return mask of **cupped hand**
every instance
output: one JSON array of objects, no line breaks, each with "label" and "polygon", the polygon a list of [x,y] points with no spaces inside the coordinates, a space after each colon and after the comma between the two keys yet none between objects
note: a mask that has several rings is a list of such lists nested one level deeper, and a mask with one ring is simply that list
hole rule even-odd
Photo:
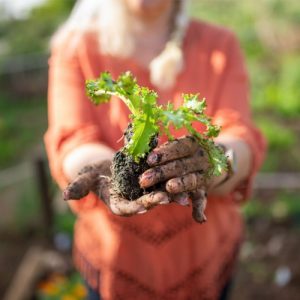
[{"label": "cupped hand", "polygon": [[[153,207],[159,204],[168,204],[171,200],[170,195],[164,191],[154,191],[148,194],[146,194],[133,201],[128,200],[121,197],[113,190],[111,182],[111,170],[110,172],[111,161],[103,161],[101,163],[90,165],[82,169],[77,178],[69,184],[67,188],[64,191],[64,200],[78,200],[86,196],[90,192],[95,193],[110,209],[115,214],[121,216],[131,216],[131,215],[144,213]],[[182,204],[186,204],[187,195],[183,193],[176,196],[174,200]]]},{"label": "cupped hand", "polygon": [[206,191],[208,188],[209,184],[204,174],[210,166],[207,153],[203,150],[193,137],[189,136],[167,142],[156,148],[148,155],[147,162],[151,168],[145,171],[140,177],[140,186],[143,188],[148,188],[158,183],[165,182],[166,191],[171,194],[176,194],[186,192],[188,192],[192,201],[193,209],[193,216],[196,221],[201,223],[207,220],[204,211],[206,204]]}]

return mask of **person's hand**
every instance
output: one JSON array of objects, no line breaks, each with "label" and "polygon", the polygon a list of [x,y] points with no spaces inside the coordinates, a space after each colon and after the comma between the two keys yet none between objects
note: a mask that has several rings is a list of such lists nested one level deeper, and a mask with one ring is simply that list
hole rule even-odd
[{"label": "person's hand", "polygon": [[[90,191],[96,194],[110,209],[115,214],[121,216],[128,216],[136,214],[140,214],[146,212],[153,207],[159,204],[166,204],[171,201],[170,196],[165,191],[154,191],[148,194],[146,194],[133,201],[125,199],[116,194],[112,188],[111,181],[111,170],[110,172],[111,161],[107,160],[97,164],[90,165],[82,169],[77,178],[69,184],[67,188],[64,191],[64,200],[78,200],[86,196]],[[186,194],[183,193],[176,196],[173,200],[182,204],[186,204],[187,198]]]},{"label": "person's hand", "polygon": [[201,223],[206,221],[206,217],[204,214],[206,203],[206,191],[211,183],[206,180],[204,173],[209,167],[209,162],[207,154],[199,145],[193,137],[184,137],[182,138],[167,142],[156,148],[148,155],[147,162],[151,167],[140,176],[140,186],[143,188],[148,188],[158,183],[165,182],[166,191],[171,194],[177,194],[185,192],[188,192],[192,201],[193,209],[193,216],[196,221]]}]

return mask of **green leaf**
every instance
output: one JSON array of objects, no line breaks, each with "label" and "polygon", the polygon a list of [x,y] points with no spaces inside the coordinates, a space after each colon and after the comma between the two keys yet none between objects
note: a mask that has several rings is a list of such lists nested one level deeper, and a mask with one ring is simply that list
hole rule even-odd
[{"label": "green leaf", "polygon": [[207,137],[217,137],[219,134],[221,129],[220,126],[214,125],[209,125],[208,128],[208,130],[206,134]]},{"label": "green leaf", "polygon": [[[173,127],[176,129],[186,128],[190,135],[194,136],[202,147],[207,151],[211,166],[207,176],[218,175],[227,167],[225,156],[212,141],[220,132],[220,127],[216,126],[211,123],[211,118],[204,113],[206,108],[206,102],[204,98],[200,100],[198,94],[183,94],[183,105],[176,109],[170,102],[166,107],[158,106],[157,103],[158,94],[146,87],[139,86],[136,80],[130,72],[126,72],[120,75],[116,81],[113,80],[108,72],[103,72],[97,80],[90,80],[86,82],[86,86],[87,94],[95,104],[99,104],[104,103],[110,100],[111,96],[117,96],[127,105],[132,114],[130,116],[133,128],[133,134],[131,139],[124,149],[137,161],[148,153],[150,149],[149,145],[152,137],[158,134],[160,128],[167,135],[169,140],[174,139],[169,128]],[[192,124],[198,122],[206,126],[206,131],[202,133],[196,131]]]},{"label": "green leaf", "polygon": [[163,116],[167,119],[167,122],[168,124],[173,123],[174,127],[177,129],[178,129],[182,128],[185,121],[185,115],[181,110],[173,111],[167,111],[167,110],[162,112]]},{"label": "green leaf", "polygon": [[130,141],[126,146],[125,148],[134,158],[137,161],[147,153],[149,152],[150,148],[149,144],[152,137],[156,135],[158,131],[158,127],[153,120],[150,119],[149,116],[145,115],[143,116],[144,117],[139,119],[135,118],[132,123],[133,127],[133,135]]},{"label": "green leaf", "polygon": [[202,114],[206,108],[206,103],[205,99],[199,100],[198,94],[195,95],[191,94],[183,94],[184,102],[183,106],[193,111],[198,114]]}]

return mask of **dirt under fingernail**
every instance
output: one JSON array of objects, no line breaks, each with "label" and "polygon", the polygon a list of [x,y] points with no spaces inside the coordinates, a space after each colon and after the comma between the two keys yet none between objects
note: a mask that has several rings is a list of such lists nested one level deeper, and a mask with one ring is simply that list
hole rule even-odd
[{"label": "dirt under fingernail", "polygon": [[157,162],[158,156],[156,153],[153,153],[149,155],[148,158],[148,162],[152,164]]},{"label": "dirt under fingernail", "polygon": [[139,181],[141,187],[148,187],[148,185],[150,185],[152,181],[154,174],[152,171],[148,172],[147,171],[141,175]]}]

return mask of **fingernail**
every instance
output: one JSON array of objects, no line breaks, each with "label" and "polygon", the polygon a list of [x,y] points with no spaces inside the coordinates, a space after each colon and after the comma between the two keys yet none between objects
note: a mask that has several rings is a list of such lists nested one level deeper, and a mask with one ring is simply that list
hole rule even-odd
[{"label": "fingernail", "polygon": [[158,153],[152,152],[153,153],[149,154],[148,158],[148,162],[149,164],[153,164],[158,163],[161,159],[162,155]]},{"label": "fingernail", "polygon": [[148,163],[152,164],[156,163],[158,159],[158,155],[155,153],[151,153],[148,157]]},{"label": "fingernail", "polygon": [[151,179],[153,177],[154,173],[152,170],[148,170],[146,171],[141,175],[141,179],[146,180]]},{"label": "fingernail", "polygon": [[147,171],[145,172],[141,175],[139,179],[139,184],[140,182],[141,187],[147,187],[150,182],[151,184],[151,181],[154,175],[154,172],[152,171]]},{"label": "fingernail", "polygon": [[147,212],[148,211],[144,209],[142,210],[137,212],[137,214],[143,214]]}]

